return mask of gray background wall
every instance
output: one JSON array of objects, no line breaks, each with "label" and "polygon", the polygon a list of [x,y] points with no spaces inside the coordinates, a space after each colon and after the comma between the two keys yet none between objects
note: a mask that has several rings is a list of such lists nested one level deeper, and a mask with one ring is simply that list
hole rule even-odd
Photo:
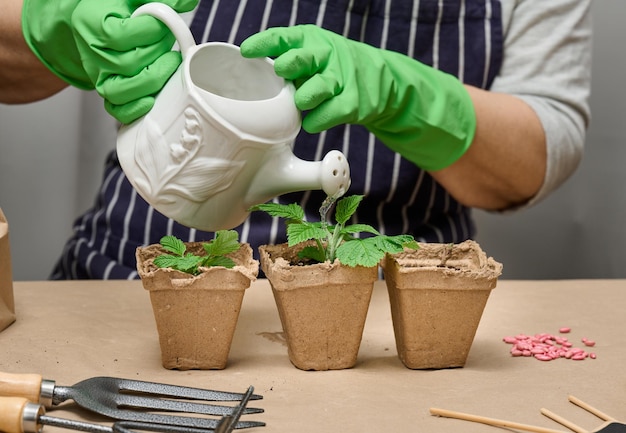
[{"label": "gray background wall", "polygon": [[[475,211],[479,231],[477,239],[488,254],[504,264],[504,277],[517,279],[626,278],[626,258],[622,248],[626,243],[626,170],[626,131],[623,127],[626,123],[626,32],[621,22],[626,15],[626,2],[622,0],[598,0],[593,3],[594,23],[594,57],[592,95],[593,120],[587,136],[585,159],[576,174],[550,198],[531,209],[508,215],[497,215]],[[100,100],[95,94],[68,89],[42,102],[18,106],[0,105],[0,206],[9,220],[14,280],[46,279],[70,232],[72,220],[90,205],[101,176],[104,156],[115,145],[115,126],[113,120],[105,114]]]}]

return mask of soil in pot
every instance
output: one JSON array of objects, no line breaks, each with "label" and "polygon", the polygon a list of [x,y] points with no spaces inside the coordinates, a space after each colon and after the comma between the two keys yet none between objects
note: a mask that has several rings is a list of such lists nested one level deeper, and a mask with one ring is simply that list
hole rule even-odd
[{"label": "soil in pot", "polygon": [[[138,271],[145,289],[149,291],[158,333],[163,367],[170,369],[222,369],[226,367],[232,341],[245,291],[257,277],[259,264],[252,257],[252,248],[247,244],[242,244],[238,251],[227,255],[237,263],[234,268],[217,267],[201,268],[202,272],[196,276],[168,268],[159,268],[153,264],[153,259],[165,252],[159,243],[145,247],[138,248],[136,254]],[[186,244],[188,252],[201,255],[203,251],[202,242],[191,242]]]},{"label": "soil in pot", "polygon": [[486,255],[475,241],[466,241],[459,244],[420,243],[420,249],[392,255],[388,254],[382,264],[389,296],[398,356],[406,367],[413,369],[438,369],[464,366],[489,295],[502,271],[502,265]]},{"label": "soil in pot", "polygon": [[289,359],[294,366],[303,370],[330,370],[350,368],[355,365],[362,338],[363,331],[374,283],[378,277],[377,268],[353,267],[341,265],[338,261],[312,264],[298,263],[297,253],[304,246],[289,247],[285,244],[260,246],[261,267],[270,282],[287,342]]}]

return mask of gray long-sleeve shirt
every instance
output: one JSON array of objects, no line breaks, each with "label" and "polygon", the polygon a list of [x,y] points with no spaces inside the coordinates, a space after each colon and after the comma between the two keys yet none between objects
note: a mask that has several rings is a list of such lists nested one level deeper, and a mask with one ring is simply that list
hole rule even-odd
[{"label": "gray long-sleeve shirt", "polygon": [[504,56],[502,66],[491,87],[491,91],[512,94],[521,98],[535,111],[545,130],[547,145],[547,163],[545,179],[539,192],[525,206],[531,206],[543,199],[562,184],[574,171],[582,158],[585,132],[590,120],[589,94],[590,90],[592,22],[590,12],[591,0],[501,0],[504,37]]}]

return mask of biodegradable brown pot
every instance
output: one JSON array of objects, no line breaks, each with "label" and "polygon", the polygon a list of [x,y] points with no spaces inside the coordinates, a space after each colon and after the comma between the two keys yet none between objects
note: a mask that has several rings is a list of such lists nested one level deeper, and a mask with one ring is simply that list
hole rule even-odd
[{"label": "biodegradable brown pot", "polygon": [[406,367],[413,369],[437,369],[464,366],[485,306],[491,291],[495,287],[502,270],[502,265],[486,255],[475,241],[466,241],[459,244],[420,243],[420,249],[392,255],[388,253],[382,263],[389,296],[398,356]]},{"label": "biodegradable brown pot", "polygon": [[[158,244],[138,248],[136,252],[137,268],[145,289],[149,291],[159,337],[163,367],[170,369],[222,369],[226,367],[232,341],[245,291],[257,277],[259,264],[252,257],[252,250],[249,244],[242,244],[239,250],[228,255],[237,265],[231,269],[220,267],[201,268],[203,272],[196,276],[168,268],[158,268],[153,263],[154,258],[167,252]],[[185,243],[188,252],[200,255],[204,254],[202,243],[198,242]]]},{"label": "biodegradable brown pot", "polygon": [[272,246],[268,245],[259,247],[261,266],[271,285],[288,347],[288,356],[294,366],[303,370],[330,370],[350,368],[355,365],[362,338],[363,331],[374,283],[378,276],[377,267],[350,267],[341,265],[338,261],[306,265],[290,265],[302,246],[290,248],[285,244]]}]

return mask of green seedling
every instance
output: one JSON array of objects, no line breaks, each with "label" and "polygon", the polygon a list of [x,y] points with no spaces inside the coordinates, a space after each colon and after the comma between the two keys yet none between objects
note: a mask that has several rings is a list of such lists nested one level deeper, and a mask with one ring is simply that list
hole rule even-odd
[{"label": "green seedling", "polygon": [[[383,235],[371,226],[366,224],[347,224],[363,199],[363,195],[353,195],[341,199],[336,202],[334,219],[336,224],[330,224],[325,216],[336,199],[330,197],[326,199],[320,208],[320,222],[306,222],[303,209],[297,204],[289,204],[267,203],[254,206],[249,211],[263,211],[274,217],[284,218],[287,226],[287,238],[289,247],[311,240],[315,240],[315,246],[306,246],[299,254],[300,259],[309,259],[315,262],[333,261],[337,258],[341,264],[353,267],[358,266],[371,267],[376,266],[386,253],[398,253],[403,251],[405,247],[416,249],[420,247],[411,235],[399,235],[391,236]],[[355,236],[360,233],[365,233],[370,235],[359,239]]]},{"label": "green seedling", "polygon": [[213,240],[206,243],[202,244],[206,255],[200,256],[187,252],[184,242],[174,236],[169,235],[161,238],[160,243],[163,248],[173,254],[164,254],[159,256],[154,259],[154,264],[161,268],[171,268],[194,275],[198,275],[200,267],[222,266],[230,269],[235,266],[235,262],[225,255],[238,250],[240,246],[238,239],[238,233],[233,230],[223,230],[216,232]]}]

